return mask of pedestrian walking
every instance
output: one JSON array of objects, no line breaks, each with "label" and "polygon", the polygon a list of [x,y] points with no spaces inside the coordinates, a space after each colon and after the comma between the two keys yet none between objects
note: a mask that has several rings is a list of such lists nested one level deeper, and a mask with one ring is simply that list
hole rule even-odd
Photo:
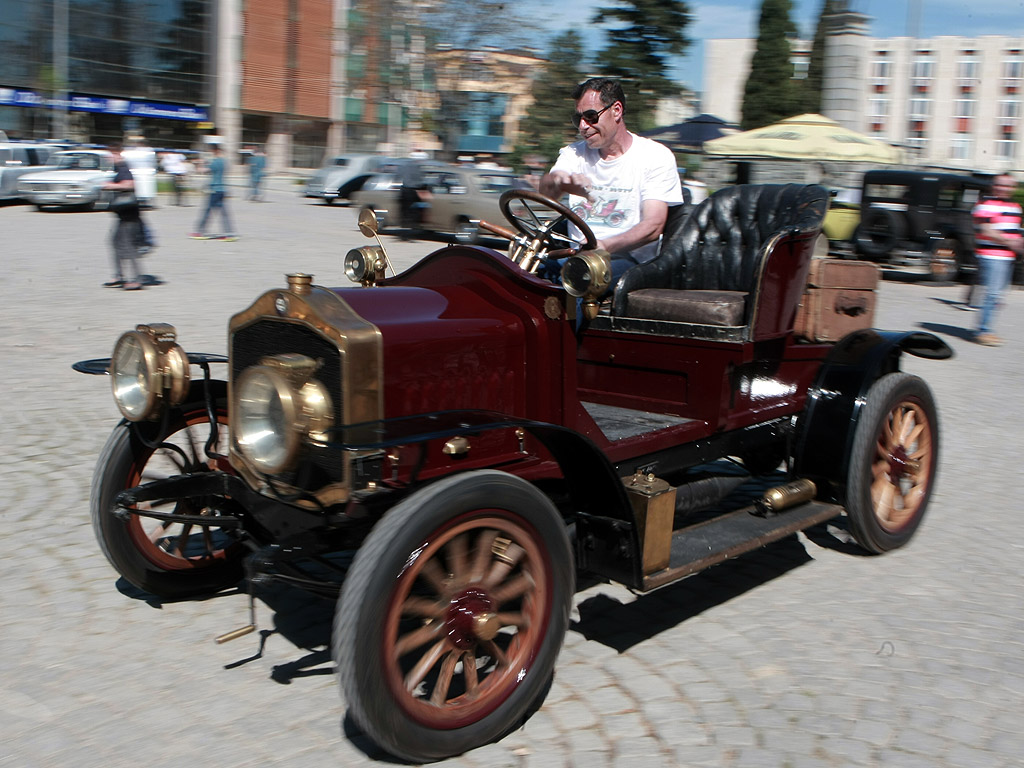
[{"label": "pedestrian walking", "polygon": [[978,282],[984,293],[984,297],[975,342],[987,346],[998,346],[1003,343],[1002,339],[992,332],[993,321],[1002,301],[1002,295],[1010,284],[1016,258],[1024,255],[1024,235],[1022,231],[1022,206],[1012,200],[1017,181],[1009,174],[1002,174],[993,179],[989,196],[979,202],[972,211],[976,231],[975,242],[979,273]]},{"label": "pedestrian walking", "polygon": [[185,184],[185,179],[187,172],[186,157],[181,153],[172,151],[164,154],[162,163],[163,169],[170,177],[176,206],[181,206]]},{"label": "pedestrian walking", "polygon": [[107,146],[114,159],[114,177],[103,186],[114,193],[109,206],[117,218],[112,234],[111,240],[113,253],[113,278],[104,284],[105,287],[120,288],[131,291],[142,289],[137,264],[138,252],[138,243],[141,237],[141,219],[139,203],[135,193],[135,182],[131,170],[122,155],[122,143],[114,141]]},{"label": "pedestrian walking", "polygon": [[[217,239],[230,241],[239,239],[233,227],[225,201],[227,187],[225,179],[226,169],[226,163],[221,145],[215,143],[212,147],[213,158],[208,162],[208,194],[207,201],[204,211],[194,232],[189,235],[194,239]],[[219,211],[224,229],[224,234],[217,236],[211,236],[206,233],[206,226],[211,214],[215,210]]]},{"label": "pedestrian walking", "polygon": [[251,152],[248,159],[250,178],[250,188],[249,201],[260,201],[262,196],[261,186],[265,174],[266,162],[266,155],[262,148],[255,145],[251,147]]}]

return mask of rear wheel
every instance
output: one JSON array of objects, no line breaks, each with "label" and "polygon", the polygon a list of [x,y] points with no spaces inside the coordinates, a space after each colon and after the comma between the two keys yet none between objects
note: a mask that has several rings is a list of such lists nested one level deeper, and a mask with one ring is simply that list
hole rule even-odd
[{"label": "rear wheel", "polygon": [[870,389],[856,425],[851,459],[847,476],[846,507],[853,535],[862,547],[875,554],[903,546],[910,539],[922,520],[933,488],[938,459],[939,429],[934,401],[928,386],[918,377],[898,371],[882,377]]},{"label": "rear wheel", "polygon": [[[95,533],[104,554],[117,571],[136,587],[161,597],[173,599],[214,592],[238,582],[242,575],[243,546],[214,524],[199,526],[186,526],[135,515],[124,521],[115,516],[114,500],[120,491],[169,476],[231,469],[226,459],[209,459],[205,454],[210,422],[200,386],[195,386],[188,402],[171,412],[166,432],[159,433],[160,424],[145,422],[133,424],[123,421],[114,429],[98,461],[91,494],[91,516]],[[202,514],[208,509],[198,500],[179,500],[160,505],[145,503],[138,507],[163,512]],[[217,401],[218,439],[213,448],[215,453],[226,455],[228,439],[226,393],[222,391]]]},{"label": "rear wheel", "polygon": [[883,208],[868,208],[862,215],[861,221],[854,233],[854,239],[859,252],[874,258],[882,258],[888,256],[903,234],[903,228],[899,219],[894,212]]},{"label": "rear wheel", "polygon": [[418,491],[390,510],[380,521],[359,550],[344,585],[335,620],[333,647],[344,695],[354,720],[381,746],[398,757],[417,762],[452,756],[498,739],[519,725],[547,687],[567,627],[574,582],[573,560],[564,523],[548,498],[527,482],[499,471],[478,471],[450,477]]}]

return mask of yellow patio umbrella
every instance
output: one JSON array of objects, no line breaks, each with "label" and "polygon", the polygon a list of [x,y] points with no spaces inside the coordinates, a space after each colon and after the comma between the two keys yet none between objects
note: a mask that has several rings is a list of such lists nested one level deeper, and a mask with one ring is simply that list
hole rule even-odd
[{"label": "yellow patio umbrella", "polygon": [[704,152],[709,155],[756,159],[786,159],[883,163],[900,163],[903,159],[901,150],[891,145],[848,129],[833,120],[817,114],[804,114],[764,127],[707,141],[703,145]]}]

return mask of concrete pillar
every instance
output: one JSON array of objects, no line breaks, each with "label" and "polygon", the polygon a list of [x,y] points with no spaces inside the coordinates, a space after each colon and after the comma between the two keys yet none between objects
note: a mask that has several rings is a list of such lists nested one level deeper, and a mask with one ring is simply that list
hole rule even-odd
[{"label": "concrete pillar", "polygon": [[826,18],[827,26],[822,101],[822,113],[851,130],[864,132],[866,58],[868,47],[868,16],[849,9],[845,2],[842,9]]},{"label": "concrete pillar", "polygon": [[216,41],[213,48],[215,54],[214,67],[214,102],[212,106],[212,115],[216,132],[220,137],[229,166],[236,164],[241,143],[241,113],[240,109],[242,76],[241,67],[242,33],[241,24],[242,18],[240,0],[222,0],[215,4],[214,36]]}]

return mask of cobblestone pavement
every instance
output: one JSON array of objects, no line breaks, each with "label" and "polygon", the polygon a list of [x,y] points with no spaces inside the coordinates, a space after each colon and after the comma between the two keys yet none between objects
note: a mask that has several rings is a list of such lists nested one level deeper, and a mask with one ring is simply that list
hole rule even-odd
[{"label": "cobblestone pavement", "polygon": [[[1024,753],[1024,614],[1019,457],[1024,455],[1024,409],[1020,408],[1024,335],[1024,293],[1013,291],[998,326],[1010,343],[998,349],[975,346],[966,330],[977,316],[956,310],[956,287],[887,281],[881,288],[878,327],[935,331],[954,346],[957,358],[943,362],[905,358],[905,368],[925,376],[937,395],[943,432],[941,474],[929,514],[910,546],[882,557],[859,556],[836,528],[815,530],[640,598],[616,586],[596,585],[578,594],[574,618],[547,701],[525,727],[499,742],[443,764],[462,767],[748,766],[1021,766]],[[88,521],[88,489],[95,459],[117,417],[105,379],[72,373],[74,360],[107,356],[117,335],[138,322],[171,321],[189,351],[225,352],[227,318],[292,271],[309,271],[325,284],[342,284],[342,255],[364,241],[355,230],[353,210],[314,204],[278,180],[265,203],[228,200],[243,238],[236,242],[188,240],[199,208],[162,207],[147,214],[161,243],[144,265],[166,284],[131,293],[100,287],[109,276],[109,213],[41,213],[25,205],[0,206],[5,279],[0,286],[0,343],[6,392],[0,403],[4,450],[0,463],[0,539],[3,543],[0,652],[0,766],[62,766],[359,766],[388,762],[348,723],[327,647],[333,605],[298,592],[274,589],[257,608],[261,632],[218,647],[211,638],[247,622],[246,599],[235,592],[202,601],[161,604],[124,587],[99,551]],[[391,257],[402,267],[427,251],[423,243],[394,244]]]}]

